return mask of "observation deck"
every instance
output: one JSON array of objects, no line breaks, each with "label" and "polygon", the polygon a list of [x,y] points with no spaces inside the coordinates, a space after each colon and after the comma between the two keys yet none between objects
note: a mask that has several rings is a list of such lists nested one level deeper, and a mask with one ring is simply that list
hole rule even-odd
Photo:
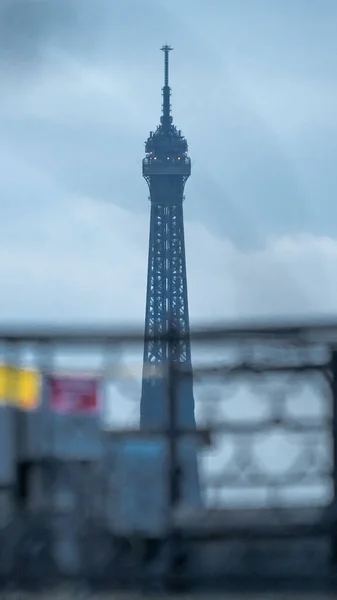
[{"label": "observation deck", "polygon": [[184,155],[176,157],[177,156],[160,157],[149,155],[143,159],[143,175],[145,178],[153,176],[164,175],[168,175],[181,176],[185,178],[189,177],[191,173],[191,159],[187,156]]}]

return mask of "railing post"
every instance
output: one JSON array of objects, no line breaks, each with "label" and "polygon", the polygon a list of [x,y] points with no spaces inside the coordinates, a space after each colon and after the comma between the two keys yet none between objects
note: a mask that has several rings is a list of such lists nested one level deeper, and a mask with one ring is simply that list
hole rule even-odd
[{"label": "railing post", "polygon": [[179,373],[174,360],[176,346],[178,342],[177,337],[177,333],[173,327],[169,330],[168,351],[169,358],[168,365],[168,411],[169,417],[168,462],[169,486],[169,518],[168,543],[168,588],[173,591],[176,587],[176,583],[177,569],[179,565],[180,549],[180,541],[179,536],[175,530],[175,525],[174,521],[176,509],[180,501],[181,489],[181,475],[180,470],[178,432],[179,426],[178,418],[179,412],[178,408],[179,396],[178,390],[179,384]]},{"label": "railing post", "polygon": [[332,462],[333,460],[332,469],[332,476],[333,492],[332,507],[335,525],[332,532],[331,539],[331,558],[333,563],[337,565],[337,348],[333,348],[331,358],[331,378],[332,400]]}]

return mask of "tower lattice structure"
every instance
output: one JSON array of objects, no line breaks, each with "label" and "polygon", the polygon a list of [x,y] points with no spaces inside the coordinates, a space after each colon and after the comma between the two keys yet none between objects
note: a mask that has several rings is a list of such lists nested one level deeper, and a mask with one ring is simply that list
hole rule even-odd
[{"label": "tower lattice structure", "polygon": [[[165,379],[161,376],[163,369],[170,361],[176,369],[185,372],[184,378],[180,378],[176,393],[176,413],[178,426],[191,429],[195,428],[193,384],[189,330],[189,318],[183,212],[184,189],[191,172],[191,161],[188,155],[188,145],[186,139],[173,123],[170,100],[171,94],[169,83],[169,52],[173,49],[166,44],[162,49],[164,53],[164,79],[162,113],[159,125],[155,131],[151,132],[145,144],[145,156],[142,167],[143,175],[149,187],[151,208],[147,284],[143,375],[141,400],[140,421],[141,428],[167,426],[169,415],[168,396]],[[197,455],[195,443],[184,449],[183,441],[180,446],[181,466],[187,496],[191,498],[198,496],[198,482]],[[174,328],[177,341],[173,346],[166,340],[152,340],[153,335],[169,333]]]}]

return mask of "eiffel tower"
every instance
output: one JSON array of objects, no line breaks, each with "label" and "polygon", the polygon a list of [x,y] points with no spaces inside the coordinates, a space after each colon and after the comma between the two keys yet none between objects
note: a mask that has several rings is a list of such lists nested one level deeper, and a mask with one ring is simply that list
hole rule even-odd
[{"label": "eiffel tower", "polygon": [[[192,429],[196,427],[194,408],[193,381],[189,332],[189,319],[183,212],[184,191],[185,185],[191,173],[191,160],[188,155],[188,145],[186,139],[173,123],[170,100],[171,94],[169,83],[169,54],[172,48],[166,45],[161,48],[164,53],[164,79],[162,113],[159,125],[155,131],[151,132],[145,144],[145,155],[142,166],[143,176],[149,186],[151,209],[148,263],[143,373],[140,416],[140,428],[167,427],[169,419],[169,405],[166,379],[162,375],[164,367],[172,363],[177,371],[189,373],[179,380],[176,393],[178,427]],[[199,486],[196,441],[179,441],[180,468],[183,498],[190,501],[199,498]],[[169,334],[173,327],[178,341],[172,345],[167,339],[153,340],[152,336]]]}]

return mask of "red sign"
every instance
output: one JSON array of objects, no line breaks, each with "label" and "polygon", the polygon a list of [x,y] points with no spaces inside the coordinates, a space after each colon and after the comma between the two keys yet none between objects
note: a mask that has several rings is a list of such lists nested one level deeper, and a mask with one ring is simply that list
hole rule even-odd
[{"label": "red sign", "polygon": [[98,396],[98,380],[86,378],[56,377],[49,377],[50,400],[51,408],[57,412],[66,413],[92,413],[97,412],[99,407]]}]

